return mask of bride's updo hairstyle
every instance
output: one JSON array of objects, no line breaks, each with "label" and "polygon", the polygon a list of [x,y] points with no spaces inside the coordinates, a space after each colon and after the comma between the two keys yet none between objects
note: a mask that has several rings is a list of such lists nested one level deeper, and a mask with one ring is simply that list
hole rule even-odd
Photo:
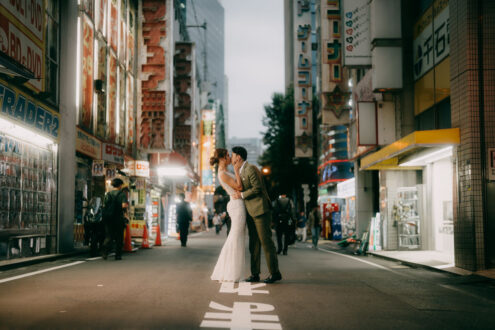
[{"label": "bride's updo hairstyle", "polygon": [[213,166],[218,165],[220,159],[225,158],[228,153],[227,149],[219,148],[218,147],[215,151],[214,156],[210,158],[210,165]]}]

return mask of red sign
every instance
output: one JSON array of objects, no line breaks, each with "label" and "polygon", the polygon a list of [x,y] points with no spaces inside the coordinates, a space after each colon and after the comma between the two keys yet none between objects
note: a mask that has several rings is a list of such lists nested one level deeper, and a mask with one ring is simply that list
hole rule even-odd
[{"label": "red sign", "polygon": [[124,165],[124,152],[123,148],[117,145],[105,143],[103,143],[102,154],[102,158],[103,160],[118,164]]},{"label": "red sign", "polygon": [[93,31],[92,27],[88,24],[87,19],[83,19],[83,47],[82,66],[81,75],[82,97],[81,112],[80,125],[92,132],[93,94],[93,62],[94,58],[93,56],[94,52]]},{"label": "red sign", "polygon": [[[42,78],[43,63],[42,59],[44,58],[43,52],[41,48],[15,25],[11,22],[0,12],[0,51],[6,54],[13,60],[23,66],[29,71],[33,73],[34,77],[38,78]],[[38,91],[42,91],[42,84],[40,79],[34,79],[29,82]]]}]

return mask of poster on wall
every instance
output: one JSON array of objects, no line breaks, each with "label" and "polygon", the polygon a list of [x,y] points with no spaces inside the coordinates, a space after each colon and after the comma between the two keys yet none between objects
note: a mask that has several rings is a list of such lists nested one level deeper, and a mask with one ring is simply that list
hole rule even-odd
[{"label": "poster on wall", "polygon": [[126,128],[126,92],[126,75],[123,66],[119,66],[119,92],[118,96],[119,104],[119,127],[118,140],[118,144],[123,145],[125,144],[126,136],[125,138]]},{"label": "poster on wall", "polygon": [[349,66],[367,66],[371,65],[371,53],[370,30],[370,11],[369,0],[343,0],[343,15],[344,47],[344,65]]},{"label": "poster on wall", "polygon": [[110,0],[110,12],[109,29],[109,33],[108,37],[110,44],[110,46],[117,54],[118,48],[117,49],[118,44],[118,32],[119,26],[118,9],[118,5],[116,0]]},{"label": "poster on wall", "polygon": [[127,103],[127,136],[126,140],[127,144],[127,149],[128,153],[132,154],[135,136],[135,130],[134,97],[134,79],[131,74],[127,74],[127,91],[126,95]]},{"label": "poster on wall", "polygon": [[[97,41],[98,64],[97,69],[97,73],[96,78],[101,82],[102,88],[106,89],[108,85],[107,82],[107,56],[106,58],[107,51],[106,44],[103,40],[99,39]],[[101,138],[106,139],[106,131],[107,127],[106,122],[106,93],[97,93],[97,128],[96,135]]]},{"label": "poster on wall", "polygon": [[95,6],[96,27],[98,31],[99,31],[104,35],[102,36],[106,36],[106,25],[108,17],[108,4],[107,0],[95,0],[98,2]]},{"label": "poster on wall", "polygon": [[83,32],[82,44],[83,53],[82,51],[81,83],[81,98],[79,126],[92,133],[93,127],[92,123],[93,121],[93,66],[94,60],[93,56],[94,50],[94,43],[93,39],[94,33],[92,28],[86,17],[84,17],[82,30]]},{"label": "poster on wall", "polygon": [[116,143],[116,137],[117,114],[117,79],[117,60],[114,54],[110,51],[109,62],[109,71],[108,94],[108,114],[109,118],[108,122],[109,124],[108,137],[111,142]]}]

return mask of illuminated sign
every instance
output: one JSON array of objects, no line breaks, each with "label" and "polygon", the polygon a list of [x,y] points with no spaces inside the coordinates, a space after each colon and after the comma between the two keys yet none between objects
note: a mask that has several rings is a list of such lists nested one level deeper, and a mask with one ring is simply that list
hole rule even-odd
[{"label": "illuminated sign", "polygon": [[100,159],[102,151],[102,143],[96,138],[88,134],[79,128],[77,128],[76,133],[76,151],[80,152],[95,159]]},{"label": "illuminated sign", "polygon": [[213,110],[203,110],[201,127],[202,125],[201,146],[201,184],[204,189],[207,190],[213,191],[214,189],[213,170],[209,163],[209,158],[213,155],[215,148],[215,115]]},{"label": "illuminated sign", "polygon": [[124,165],[124,152],[123,148],[117,145],[107,143],[103,143],[102,148],[102,158],[103,160],[118,164]]},{"label": "illuminated sign", "polygon": [[53,139],[58,140],[59,134],[60,115],[57,112],[50,110],[45,106],[38,103],[33,99],[13,88],[9,88],[7,84],[0,80],[0,114],[24,126]]}]

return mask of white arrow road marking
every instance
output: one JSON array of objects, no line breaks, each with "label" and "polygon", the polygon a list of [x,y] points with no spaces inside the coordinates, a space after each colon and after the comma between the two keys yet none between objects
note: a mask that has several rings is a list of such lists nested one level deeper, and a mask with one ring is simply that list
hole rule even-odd
[{"label": "white arrow road marking", "polygon": [[262,294],[269,294],[269,290],[253,290],[267,285],[265,283],[261,283],[253,284],[249,282],[242,282],[238,283],[238,287],[235,289],[235,283],[231,282],[225,282],[221,284],[220,293],[238,293],[239,296],[251,296],[255,293]]},{"label": "white arrow road marking", "polygon": [[33,272],[20,275],[8,278],[2,279],[1,278],[0,283],[3,283],[19,279],[36,275],[48,272],[55,270],[73,266],[86,262],[84,261],[78,261],[76,262],[75,262],[59,266],[46,269]]}]

